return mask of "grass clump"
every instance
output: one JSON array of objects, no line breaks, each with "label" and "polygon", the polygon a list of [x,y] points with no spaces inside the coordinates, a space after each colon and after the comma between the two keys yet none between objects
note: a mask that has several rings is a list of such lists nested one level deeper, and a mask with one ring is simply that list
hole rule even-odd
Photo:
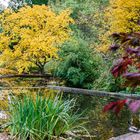
[{"label": "grass clump", "polygon": [[85,132],[85,128],[83,126],[81,114],[74,113],[73,110],[75,106],[75,100],[68,100],[64,101],[59,97],[55,97],[55,99],[48,98],[44,98],[37,96],[35,100],[34,100],[30,97],[25,96],[22,100],[14,102],[15,103],[10,106],[10,114],[9,121],[7,124],[9,130],[11,135],[16,139],[21,140],[46,140],[44,139],[50,140],[59,138],[66,137],[69,132],[69,134],[71,133],[75,130],[79,129],[83,129]]}]

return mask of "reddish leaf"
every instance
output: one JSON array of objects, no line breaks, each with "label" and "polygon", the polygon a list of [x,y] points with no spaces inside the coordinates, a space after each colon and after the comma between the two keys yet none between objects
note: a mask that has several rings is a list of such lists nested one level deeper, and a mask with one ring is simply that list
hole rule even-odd
[{"label": "reddish leaf", "polygon": [[117,102],[112,102],[104,106],[103,111],[103,112],[107,112],[107,111],[111,110],[116,106]]},{"label": "reddish leaf", "polygon": [[134,52],[135,54],[140,52],[140,47],[136,48],[128,48],[126,49],[127,53],[133,54]]},{"label": "reddish leaf", "polygon": [[122,109],[124,106],[126,102],[126,100],[119,100],[118,102],[117,100],[117,105],[114,109],[115,113],[118,114],[119,114],[119,113]]},{"label": "reddish leaf", "polygon": [[123,76],[126,80],[125,85],[128,86],[135,87],[139,85],[140,85],[140,73],[127,73],[123,74]]},{"label": "reddish leaf", "polygon": [[118,115],[120,111],[121,111],[125,104],[127,100],[119,100],[115,102],[112,102],[108,104],[104,107],[103,112],[107,112],[113,110],[111,111],[115,112],[116,115]]},{"label": "reddish leaf", "polygon": [[128,67],[128,65],[132,65],[132,60],[129,58],[125,57],[123,58],[118,60],[117,64],[115,65],[114,66],[111,70],[111,72],[115,78],[119,77],[121,74],[125,73]]},{"label": "reddish leaf", "polygon": [[125,73],[123,76],[128,79],[133,80],[138,79],[136,80],[140,80],[140,73]]}]

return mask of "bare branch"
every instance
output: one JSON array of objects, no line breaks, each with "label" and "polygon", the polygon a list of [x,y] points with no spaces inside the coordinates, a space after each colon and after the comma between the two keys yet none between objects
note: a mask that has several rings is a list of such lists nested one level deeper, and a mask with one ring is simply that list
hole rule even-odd
[{"label": "bare branch", "polygon": [[0,79],[9,78],[50,78],[53,76],[49,74],[41,75],[43,74],[7,74],[9,75],[4,75],[0,76]]}]

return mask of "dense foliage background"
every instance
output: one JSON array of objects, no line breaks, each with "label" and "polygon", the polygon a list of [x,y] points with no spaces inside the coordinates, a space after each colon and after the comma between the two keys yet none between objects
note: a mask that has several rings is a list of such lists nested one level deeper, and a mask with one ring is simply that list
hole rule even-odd
[{"label": "dense foliage background", "polygon": [[[56,0],[11,0],[5,5],[0,4],[0,75],[3,76],[20,76],[12,79],[8,78],[0,80],[1,87],[26,86],[26,87],[43,86],[52,83],[59,86],[59,85],[77,88],[91,89],[114,92],[134,93],[139,94],[139,83],[140,77],[139,70],[140,66],[139,61],[140,51],[139,47],[140,43],[140,13],[140,4],[139,0]],[[68,127],[72,120],[70,118],[71,116],[75,117],[72,112],[80,113],[80,115],[92,121],[87,124],[88,131],[83,127],[87,134],[89,130],[95,139],[104,140],[116,135],[127,132],[128,122],[131,117],[130,113],[125,107],[125,110],[121,112],[118,118],[111,113],[106,115],[102,113],[102,106],[111,101],[117,101],[113,98],[96,98],[81,96],[63,95],[61,102],[57,98],[57,103],[56,105],[54,96],[57,92],[40,89],[41,93],[45,94],[35,104],[36,94],[41,94],[34,90],[16,90],[18,89],[12,91],[12,95],[16,96],[18,100],[16,104],[12,105],[11,110],[13,109],[13,115],[11,112],[12,124],[16,119],[16,111],[20,114],[18,117],[20,123],[20,119],[30,120],[24,125],[31,127],[30,121],[31,117],[29,114],[28,119],[22,115],[19,112],[23,109],[29,113],[37,115],[35,110],[39,104],[46,106],[50,105],[52,112],[47,112],[42,106],[42,111],[49,116],[54,110],[57,111],[62,109],[57,116],[51,118],[55,126],[60,127],[64,122],[67,131],[73,131],[72,127]],[[46,121],[43,115],[41,113],[40,116],[35,116],[41,118],[37,125],[35,121],[33,124],[35,128],[40,125],[42,130],[38,133],[40,138],[43,132],[44,139],[47,137],[51,139],[62,136],[64,137],[68,136],[66,131],[58,133],[48,120],[47,128],[42,125],[42,121]],[[31,136],[27,134],[27,129],[21,129],[19,124],[11,126],[9,130],[14,135],[19,135],[21,138],[24,132],[24,138],[27,139]],[[9,92],[5,91],[1,92],[0,105],[0,109],[8,109],[9,99]],[[33,80],[25,76],[37,76],[41,76]],[[60,119],[60,118],[64,111],[66,111],[65,117]],[[124,78],[124,73],[127,74],[129,72],[134,72]],[[51,134],[45,135],[46,130],[49,130]],[[74,118],[74,128],[76,124],[76,120],[80,118]],[[68,103],[72,102],[72,107],[68,105]],[[64,119],[68,117],[68,124]],[[77,100],[73,102],[73,97],[78,99]],[[51,95],[51,98],[45,100],[45,99]],[[132,64],[130,59],[133,59],[133,66]],[[34,130],[33,139],[36,134]],[[120,127],[125,128],[119,131]],[[43,100],[45,104],[40,104]],[[14,105],[18,109],[14,110]],[[122,115],[124,119],[119,119]],[[94,128],[91,131],[90,127]],[[81,124],[81,118],[79,124]],[[81,115],[83,111],[85,112]]]}]

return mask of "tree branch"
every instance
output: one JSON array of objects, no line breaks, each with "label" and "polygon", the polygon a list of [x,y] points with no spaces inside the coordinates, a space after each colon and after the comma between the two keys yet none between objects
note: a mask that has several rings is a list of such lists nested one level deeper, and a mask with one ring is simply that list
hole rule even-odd
[{"label": "tree branch", "polygon": [[7,74],[9,75],[4,75],[0,76],[0,79],[9,78],[52,78],[52,75],[48,74],[43,74],[45,75],[39,74]]}]

